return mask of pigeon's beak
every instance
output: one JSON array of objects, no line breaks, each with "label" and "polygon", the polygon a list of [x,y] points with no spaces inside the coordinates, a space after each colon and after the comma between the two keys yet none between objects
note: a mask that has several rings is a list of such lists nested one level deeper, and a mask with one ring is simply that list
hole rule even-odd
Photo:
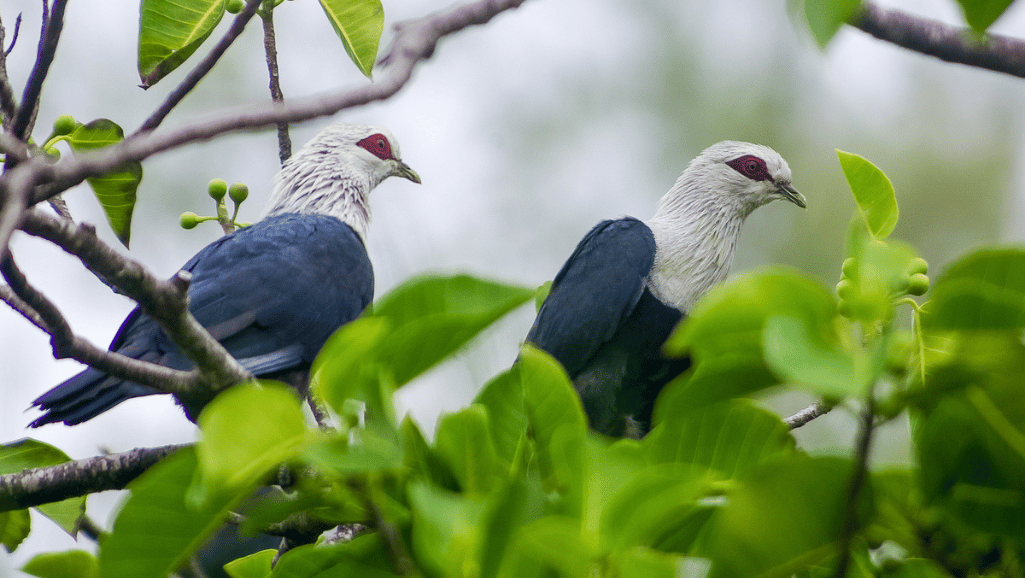
[{"label": "pigeon's beak", "polygon": [[404,178],[421,185],[421,179],[417,173],[402,161],[397,161],[397,166],[393,175]]},{"label": "pigeon's beak", "polygon": [[807,208],[807,203],[806,198],[789,183],[779,184],[778,192],[787,200],[802,208]]}]

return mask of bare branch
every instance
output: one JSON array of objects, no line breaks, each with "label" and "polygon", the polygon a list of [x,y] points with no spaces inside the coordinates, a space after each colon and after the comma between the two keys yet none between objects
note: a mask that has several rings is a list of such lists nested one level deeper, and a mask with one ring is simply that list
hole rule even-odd
[{"label": "bare branch", "polygon": [[[469,26],[483,24],[501,12],[518,7],[525,0],[480,0],[474,3],[449,9],[424,18],[396,25],[398,32],[389,53],[384,60],[387,64],[383,75],[377,82],[353,90],[316,97],[292,100],[288,103],[268,103],[248,106],[207,121],[185,126],[165,133],[141,132],[94,153],[63,158],[35,182],[53,184],[37,190],[33,202],[40,202],[83,181],[87,177],[101,175],[130,160],[140,161],[161,152],[190,143],[208,140],[225,133],[258,128],[282,122],[297,122],[330,115],[342,110],[389,98],[400,90],[410,78],[413,70],[420,61],[430,57],[440,39]],[[40,168],[19,166],[0,177],[0,188],[11,185],[5,183],[20,171],[36,171]]]},{"label": "bare branch", "polygon": [[16,473],[0,475],[0,512],[27,508],[102,491],[121,489],[161,459],[188,445],[172,445],[154,448],[139,448],[123,453],[100,456],[67,462],[49,467],[29,469]]},{"label": "bare branch", "polygon": [[95,230],[91,225],[84,224],[78,225],[33,211],[26,213],[22,227],[27,233],[49,240],[82,260],[86,266],[122,290],[139,304],[144,312],[158,321],[165,332],[188,357],[194,361],[202,377],[202,381],[176,382],[183,389],[173,392],[177,395],[199,400],[207,399],[230,386],[252,379],[252,375],[235,360],[188,312],[186,294],[188,273],[182,271],[169,281],[157,279],[139,263],[119,253],[96,237]]},{"label": "bare branch", "polygon": [[246,25],[256,12],[257,8],[262,0],[248,0],[243,10],[237,15],[230,29],[211,51],[186,77],[165,100],[157,110],[141,125],[136,134],[143,133],[154,129],[161,124],[166,117],[195,87],[215,65],[244,29]]},{"label": "bare branch", "polygon": [[850,24],[877,38],[929,56],[933,56],[948,62],[963,64],[1025,78],[1025,41],[1000,35],[988,34],[980,35],[967,28],[951,26],[935,21],[918,17],[896,10],[882,8],[866,0],[860,12]]},{"label": "bare branch", "polygon": [[13,120],[17,107],[14,97],[13,89],[8,75],[6,58],[16,43],[20,29],[21,21],[21,13],[16,17],[14,32],[11,41],[10,48],[5,50],[4,47],[6,32],[5,28],[0,23],[0,117],[4,126],[10,126]]},{"label": "bare branch", "polygon": [[22,299],[8,286],[0,286],[0,299],[38,328],[44,332],[50,333],[49,327],[37,311],[31,308],[31,306]]},{"label": "bare branch", "polygon": [[[164,393],[190,393],[202,387],[197,373],[175,370],[155,364],[141,361],[97,347],[73,333],[68,323],[56,306],[30,284],[9,255],[0,264],[0,270],[9,284],[8,291],[0,291],[0,297],[50,336],[55,358],[72,358],[85,364],[134,382],[150,386]],[[9,290],[16,301],[9,300],[5,295]]]},{"label": "bare branch", "polygon": [[783,420],[786,426],[791,430],[799,428],[832,410],[832,406],[825,405],[818,401],[810,406]]},{"label": "bare branch", "polygon": [[64,21],[64,12],[68,0],[55,0],[52,8],[47,15],[44,8],[44,23],[38,51],[36,64],[31,73],[22,96],[22,101],[14,120],[11,132],[18,138],[24,140],[31,131],[37,113],[42,86],[55,56]]},{"label": "bare branch", "polygon": [[[280,84],[280,75],[277,56],[276,41],[273,18],[274,0],[264,0],[264,6],[261,13],[264,30],[264,45],[269,75],[269,85],[272,101],[283,103],[284,99]],[[291,144],[288,123],[278,122],[277,128],[279,147],[279,159],[282,164],[291,156]]]}]

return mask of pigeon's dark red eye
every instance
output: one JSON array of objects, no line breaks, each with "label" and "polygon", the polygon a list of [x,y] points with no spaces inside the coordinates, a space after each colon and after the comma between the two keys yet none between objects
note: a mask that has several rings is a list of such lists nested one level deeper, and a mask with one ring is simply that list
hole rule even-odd
[{"label": "pigeon's dark red eye", "polygon": [[753,155],[745,155],[729,161],[726,164],[740,173],[753,180],[760,181],[760,180],[771,181],[772,178],[763,159]]},{"label": "pigeon's dark red eye", "polygon": [[361,147],[383,160],[394,159],[389,141],[384,135],[377,133],[361,140],[357,142],[357,146]]}]

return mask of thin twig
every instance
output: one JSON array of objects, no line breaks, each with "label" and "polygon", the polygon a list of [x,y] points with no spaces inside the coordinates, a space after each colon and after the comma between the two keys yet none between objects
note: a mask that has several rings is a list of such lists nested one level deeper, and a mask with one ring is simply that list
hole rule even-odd
[{"label": "thin twig", "polygon": [[44,23],[38,50],[36,63],[31,72],[23,94],[21,104],[15,116],[11,131],[17,138],[24,140],[31,131],[38,109],[41,90],[56,53],[64,21],[64,14],[67,0],[55,0],[53,5],[47,16],[44,4]]},{"label": "thin twig", "polygon": [[950,62],[963,64],[1025,78],[1025,44],[1022,40],[995,34],[979,34],[967,28],[947,25],[933,20],[917,17],[898,10],[882,8],[866,0],[850,24],[877,38],[917,52]]},{"label": "thin twig", "polygon": [[10,126],[16,113],[17,105],[15,101],[13,89],[8,74],[6,58],[10,53],[16,43],[20,29],[21,21],[21,13],[16,18],[13,37],[9,48],[4,51],[3,46],[5,41],[6,31],[4,27],[0,23],[0,117],[4,126]]},{"label": "thin twig", "polygon": [[[272,102],[284,102],[283,93],[281,89],[273,17],[275,0],[265,0],[261,14],[264,30],[264,45],[269,75],[269,86]],[[279,159],[282,164],[291,156],[291,143],[289,133],[289,127],[287,122],[278,122],[277,131],[279,147]]]},{"label": "thin twig", "polygon": [[111,454],[67,462],[49,467],[29,469],[16,473],[0,475],[0,512],[27,508],[102,491],[121,489],[161,459],[188,445],[170,445],[156,448],[139,448],[119,454]]},{"label": "thin twig", "polygon": [[816,402],[793,415],[783,420],[786,426],[791,430],[799,428],[805,425],[815,419],[829,412],[834,407],[818,402]]},{"label": "thin twig", "polygon": [[186,77],[171,93],[154,113],[141,125],[136,134],[144,133],[152,130],[159,126],[169,113],[186,97],[214,66],[244,29],[246,25],[256,12],[257,8],[262,0],[249,0],[244,8],[235,18],[230,29],[211,51]]},{"label": "thin twig", "polygon": [[0,262],[0,271],[9,283],[8,287],[0,287],[0,298],[50,336],[55,359],[72,358],[82,363],[134,382],[150,386],[164,393],[190,392],[201,387],[197,374],[173,369],[127,357],[98,347],[75,335],[57,307],[41,293],[31,286],[12,258],[8,256]]},{"label": "thin twig", "polygon": [[860,523],[858,519],[858,508],[859,496],[868,474],[868,463],[874,429],[875,412],[874,394],[870,391],[866,401],[866,407],[862,417],[854,459],[853,470],[844,506],[842,521],[841,533],[838,541],[839,547],[839,557],[833,578],[845,578],[851,559],[851,547]]},{"label": "thin twig", "polygon": [[142,311],[156,320],[165,332],[186,355],[194,361],[202,377],[202,381],[176,382],[160,390],[167,391],[172,387],[182,387],[174,394],[189,399],[206,400],[230,386],[252,379],[252,375],[233,358],[195,319],[189,312],[186,292],[189,274],[183,271],[168,281],[157,279],[140,264],[119,253],[96,236],[94,227],[87,224],[76,224],[36,212],[26,212],[23,228],[27,233],[47,239],[81,260],[92,270],[122,290],[139,304]]}]

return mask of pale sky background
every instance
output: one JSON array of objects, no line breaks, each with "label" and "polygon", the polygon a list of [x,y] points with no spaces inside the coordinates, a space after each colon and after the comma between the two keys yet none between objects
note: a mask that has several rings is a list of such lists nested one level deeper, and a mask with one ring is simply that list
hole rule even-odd
[{"label": "pale sky background", "polygon": [[[733,270],[777,263],[798,267],[831,287],[838,279],[844,231],[854,207],[833,150],[837,148],[865,155],[892,177],[902,215],[895,235],[918,246],[935,276],[949,260],[978,245],[1025,241],[1025,81],[926,58],[846,28],[823,53],[784,0],[560,0],[528,0],[523,7],[445,41],[397,98],[293,127],[296,148],[333,120],[385,125],[397,136],[404,160],[422,175],[423,186],[392,178],[375,190],[368,246],[376,273],[378,297],[409,276],[428,271],[465,272],[533,286],[551,278],[587,230],[602,218],[651,216],[655,203],[697,152],[720,139],[750,140],[771,146],[789,160],[796,187],[809,198],[807,212],[778,202],[749,217]],[[211,212],[205,184],[212,178],[247,182],[252,193],[241,218],[256,219],[278,165],[272,130],[194,145],[147,160],[134,221],[131,255],[161,275],[170,275],[195,252],[220,234],[215,224],[185,232],[176,225],[181,211]],[[0,441],[30,436],[54,444],[75,458],[193,440],[196,430],[166,396],[132,400],[79,427],[56,425],[28,431],[30,401],[82,367],[74,361],[53,361],[48,338],[16,314],[0,307]],[[184,75],[187,65],[147,92],[136,87],[137,3],[78,0],[69,3],[62,44],[46,87],[35,138],[45,138],[54,117],[67,113],[84,122],[106,116],[132,132]],[[105,346],[133,304],[108,290],[71,258],[35,239],[16,236],[14,255],[32,283],[60,305],[76,333]],[[275,13],[285,98],[360,86],[366,82],[348,59],[316,2],[284,2]],[[400,392],[398,401],[431,432],[438,412],[463,407],[486,380],[510,364],[534,314],[525,306],[459,358]],[[255,21],[223,61],[163,126],[172,128],[232,106],[268,99],[259,24]],[[39,1],[4,0],[0,14],[9,31],[18,12],[24,15],[20,40],[8,60],[18,94],[35,56]],[[33,535],[7,562],[0,553],[0,577],[6,564],[20,565],[35,552],[92,546],[86,539],[76,543],[36,515]],[[836,414],[800,430],[801,443],[814,451],[844,451],[850,435],[849,418]],[[880,3],[957,24],[961,20],[954,0],[893,0]],[[76,219],[98,223],[101,235],[116,244],[90,191],[84,185],[65,195]],[[387,47],[392,23],[450,6],[448,1],[385,0]],[[880,463],[899,463],[909,458],[900,436],[883,436],[876,446]],[[1025,38],[1025,10],[1021,1],[991,30]],[[90,515],[106,526],[120,497],[113,492],[89,497]],[[798,410],[808,400],[788,398],[770,404],[783,414]]]}]

